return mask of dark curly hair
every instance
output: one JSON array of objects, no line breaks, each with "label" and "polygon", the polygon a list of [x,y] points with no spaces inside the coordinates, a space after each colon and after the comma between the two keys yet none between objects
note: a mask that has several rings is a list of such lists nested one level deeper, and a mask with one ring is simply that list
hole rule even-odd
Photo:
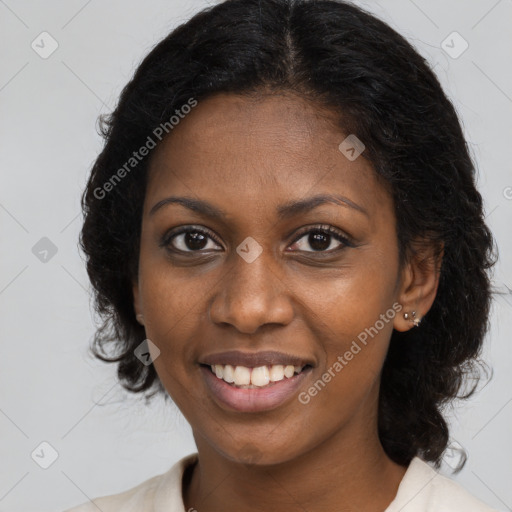
[{"label": "dark curly hair", "polygon": [[87,270],[94,289],[95,311],[103,318],[90,349],[102,361],[118,362],[117,376],[125,389],[134,392],[154,391],[145,400],[164,390],[153,365],[143,366],[133,352],[145,337],[144,328],[136,322],[131,286],[137,275],[142,208],[145,195],[147,171],[151,156],[139,159],[128,177],[118,172],[151,135],[192,98],[199,102],[218,91],[249,96],[290,91],[337,114],[340,129],[361,139],[366,147],[364,154],[392,193],[396,218],[400,263],[407,262],[418,236],[444,250],[436,299],[420,326],[405,332],[393,331],[382,374],[379,402],[379,437],[388,457],[405,466],[416,455],[439,466],[449,440],[449,430],[442,411],[453,399],[471,397],[485,367],[479,358],[489,322],[492,293],[488,270],[495,264],[493,236],[484,221],[482,198],[475,185],[475,169],[456,113],[428,64],[401,35],[364,10],[341,0],[229,0],[203,10],[175,29],[146,56],[122,92],[114,113],[100,118],[100,129],[106,143],[95,163],[82,198],[84,221],[79,243],[86,256]]}]

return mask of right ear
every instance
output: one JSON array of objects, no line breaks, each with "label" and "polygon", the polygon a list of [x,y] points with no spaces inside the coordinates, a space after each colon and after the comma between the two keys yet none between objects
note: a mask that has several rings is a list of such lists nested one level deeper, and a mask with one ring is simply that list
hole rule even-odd
[{"label": "right ear", "polygon": [[144,321],[142,307],[140,297],[139,287],[138,282],[133,281],[132,284],[133,302],[136,318],[140,325],[144,325]]}]

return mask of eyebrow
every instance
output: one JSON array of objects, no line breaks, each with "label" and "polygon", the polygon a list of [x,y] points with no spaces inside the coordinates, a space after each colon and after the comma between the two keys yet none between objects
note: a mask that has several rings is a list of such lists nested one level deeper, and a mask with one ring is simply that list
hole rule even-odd
[{"label": "eyebrow", "polygon": [[[329,203],[351,208],[369,217],[368,212],[362,207],[344,196],[331,194],[323,194],[296,201],[291,201],[282,205],[277,208],[277,215],[280,220],[284,220],[298,214],[303,213],[325,204]],[[189,209],[209,217],[221,219],[225,221],[227,217],[225,212],[206,201],[190,197],[186,197],[170,196],[159,201],[150,209],[149,216],[153,215],[160,209],[166,205],[171,204],[179,204]]]}]

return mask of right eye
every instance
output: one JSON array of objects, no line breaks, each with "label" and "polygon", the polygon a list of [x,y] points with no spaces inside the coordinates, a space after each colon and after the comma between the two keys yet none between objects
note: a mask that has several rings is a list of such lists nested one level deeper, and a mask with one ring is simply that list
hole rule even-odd
[{"label": "right eye", "polygon": [[195,252],[200,252],[204,250],[215,250],[215,247],[208,247],[208,239],[215,241],[215,245],[219,245],[214,236],[209,232],[200,228],[194,227],[186,227],[179,230],[164,235],[160,245],[165,247],[172,251],[176,251],[188,253]]}]

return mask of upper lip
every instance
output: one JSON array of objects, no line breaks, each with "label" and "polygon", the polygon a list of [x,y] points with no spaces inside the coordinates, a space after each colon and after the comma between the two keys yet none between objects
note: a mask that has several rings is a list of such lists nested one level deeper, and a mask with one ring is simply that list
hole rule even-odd
[{"label": "upper lip", "polygon": [[213,365],[217,364],[222,365],[243,366],[253,368],[253,367],[279,365],[287,366],[288,365],[297,366],[314,365],[312,360],[300,356],[273,351],[247,352],[233,350],[224,352],[208,355],[200,360],[200,364]]}]

